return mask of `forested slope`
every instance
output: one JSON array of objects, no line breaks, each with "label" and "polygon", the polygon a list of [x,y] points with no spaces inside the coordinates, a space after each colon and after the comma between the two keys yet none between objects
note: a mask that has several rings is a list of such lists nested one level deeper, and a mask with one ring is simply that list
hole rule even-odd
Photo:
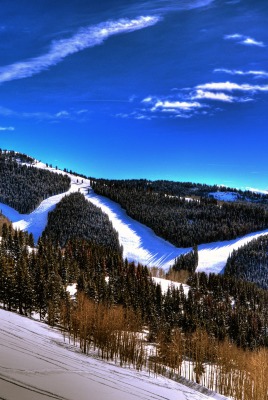
[{"label": "forested slope", "polygon": [[147,268],[140,265],[136,266],[123,259],[120,253],[83,239],[70,239],[63,251],[44,237],[39,241],[38,250],[29,252],[27,246],[32,242],[27,233],[13,231],[4,225],[0,245],[0,301],[8,310],[17,309],[24,314],[28,314],[35,309],[41,317],[47,315],[50,324],[59,321],[62,304],[70,307],[69,300],[64,289],[65,285],[72,282],[78,282],[78,291],[85,294],[91,300],[111,305],[121,305],[127,310],[133,310],[142,323],[148,326],[150,337],[156,339],[161,332],[169,341],[172,329],[179,328],[186,334],[191,334],[199,328],[203,329],[212,337],[222,340],[227,338],[242,348],[257,348],[261,346],[268,346],[268,291],[257,288],[255,284],[239,281],[235,278],[215,275],[193,274],[188,281],[191,287],[186,297],[183,290],[172,288],[168,290],[166,294],[162,293],[160,285],[154,283]]},{"label": "forested slope", "polygon": [[225,269],[225,275],[229,275],[248,281],[256,283],[259,286],[265,289],[268,289],[268,235],[265,235],[251,241],[251,242],[235,251],[233,251],[227,261]]},{"label": "forested slope", "polygon": [[[66,175],[54,173],[43,169],[38,169],[28,163],[34,163],[33,159],[25,155],[19,153],[0,151],[0,202],[4,203],[15,209],[22,214],[30,213],[39,205],[41,201],[48,197],[67,191],[70,186],[70,178]],[[27,161],[27,165],[23,164]]]},{"label": "forested slope", "polygon": [[[245,351],[235,346],[236,340],[228,340],[224,333],[230,324],[231,333],[236,336],[240,345],[246,348],[251,345],[253,349],[265,343],[265,332],[267,332],[267,292],[258,289],[253,285],[240,283],[235,280],[212,276],[209,282],[204,275],[195,276],[191,282],[193,288],[187,298],[182,290],[170,290],[165,294],[161,293],[161,288],[153,283],[146,268],[124,262],[119,256],[109,257],[103,248],[101,252],[85,241],[71,241],[64,254],[48,242],[40,241],[38,251],[28,252],[26,247],[27,237],[5,229],[0,246],[0,301],[5,308],[28,315],[35,310],[52,325],[59,325],[69,348],[73,342],[86,354],[96,353],[105,360],[113,360],[118,365],[148,371],[154,375],[165,374],[176,379],[180,375],[193,380],[234,399],[256,400],[264,399],[267,392],[267,349],[261,348]],[[76,300],[72,301],[65,290],[65,283],[78,275],[78,294]],[[144,327],[149,330],[148,340],[153,340],[147,347],[145,334],[140,335]],[[193,367],[192,372],[184,366],[190,363]],[[211,334],[206,333],[204,327],[210,326]],[[231,300],[228,293],[230,289],[233,296]],[[31,341],[27,335],[27,343]],[[27,334],[31,334],[28,328]]]},{"label": "forested slope", "polygon": [[[49,215],[47,227],[33,252],[28,248],[33,246],[32,237],[25,232],[15,231],[3,221],[0,245],[0,302],[4,308],[28,315],[35,311],[51,325],[59,324],[75,343],[79,341],[81,349],[86,353],[92,348],[97,348],[102,357],[107,359],[119,357],[121,365],[134,365],[139,369],[145,365],[155,373],[177,371],[180,375],[183,360],[193,362],[195,381],[199,383],[208,362],[212,370],[210,384],[222,392],[236,399],[245,398],[255,400],[259,397],[237,396],[237,389],[240,384],[243,391],[247,390],[246,382],[252,382],[253,387],[259,387],[259,372],[255,377],[245,361],[250,357],[258,363],[258,371],[263,371],[261,357],[267,361],[268,335],[268,291],[258,288],[255,284],[242,281],[233,276],[193,274],[198,261],[197,246],[189,254],[176,260],[174,269],[178,271],[188,269],[190,290],[187,296],[182,289],[171,287],[164,294],[160,286],[154,282],[147,267],[124,260],[117,235],[107,217],[97,208],[87,201],[81,193],[77,192],[65,197]],[[206,221],[220,221],[220,215],[227,215],[219,225],[226,224],[229,228],[250,227],[256,217],[259,224],[262,217],[267,222],[266,210],[256,205],[218,203],[214,200],[204,199],[187,201],[174,196],[136,188],[125,189],[134,200],[136,207],[149,213],[153,220],[157,215],[168,229],[172,230],[172,223],[165,217],[180,204],[179,213],[187,219],[191,213],[191,226],[197,214],[201,233],[203,228],[209,229],[210,225]],[[155,342],[156,356],[145,357],[139,334],[143,328],[148,332],[148,340]],[[66,290],[67,284],[76,282],[78,291],[76,301],[72,301]],[[231,217],[237,225],[231,225]],[[120,187],[114,193],[120,194]],[[263,391],[267,390],[266,381]],[[230,381],[237,382],[230,386]]]},{"label": "forested slope", "polygon": [[63,248],[69,240],[74,238],[81,239],[85,239],[99,246],[103,246],[112,250],[117,251],[121,250],[118,238],[118,234],[114,229],[107,215],[102,212],[101,209],[97,207],[90,202],[86,200],[83,194],[76,192],[66,196],[58,203],[55,209],[48,216],[48,222],[43,234],[43,236],[50,239],[54,243],[58,243]]},{"label": "forested slope", "polygon": [[[119,181],[103,179],[99,180],[91,179],[92,187],[96,193],[107,197],[119,203],[126,211],[128,215],[153,229],[156,234],[171,242],[178,247],[188,247],[198,244],[232,239],[246,234],[255,231],[264,229],[268,227],[268,211],[264,205],[243,202],[233,203],[219,202],[216,200],[205,197],[186,199],[177,194],[175,196],[175,190],[171,191],[169,187],[150,184],[150,182],[142,180]],[[188,190],[180,191],[185,194]]]},{"label": "forested slope", "polygon": [[239,201],[252,202],[266,204],[268,203],[268,195],[262,194],[247,190],[243,191],[239,189],[223,186],[203,184],[199,183],[162,180],[157,180],[153,181],[145,179],[117,180],[100,179],[90,178],[94,181],[98,181],[100,183],[116,185],[118,187],[130,188],[145,189],[150,192],[162,193],[170,196],[187,197],[193,197],[191,196],[209,198],[214,193],[220,192],[228,194],[230,192],[236,194]]}]

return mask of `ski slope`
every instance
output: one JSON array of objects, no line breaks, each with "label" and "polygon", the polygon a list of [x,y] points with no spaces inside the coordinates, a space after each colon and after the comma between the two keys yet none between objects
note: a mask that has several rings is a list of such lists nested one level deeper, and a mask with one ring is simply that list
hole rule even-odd
[{"label": "ski slope", "polygon": [[218,394],[206,395],[168,379],[161,377],[155,377],[143,371],[137,371],[127,368],[122,368],[111,363],[86,356],[80,352],[79,348],[64,343],[62,335],[56,330],[44,324],[10,312],[0,309],[0,319],[1,323],[0,334],[0,399],[9,400],[101,400],[198,400],[226,399]]},{"label": "ski slope", "polygon": [[[156,266],[168,270],[170,266],[174,263],[175,258],[185,253],[189,252],[192,248],[178,248],[156,235],[151,229],[129,217],[120,205],[102,196],[97,195],[91,188],[89,180],[68,174],[71,179],[71,187],[68,192],[59,195],[53,196],[45,200],[31,214],[20,214],[10,207],[0,202],[0,211],[12,221],[14,228],[25,230],[32,233],[36,243],[46,225],[48,213],[53,210],[58,202],[67,194],[78,191],[84,194],[87,199],[100,208],[108,215],[114,227],[119,234],[119,240],[124,249],[124,258],[128,258],[128,260],[138,262],[149,267]],[[232,240],[199,245],[199,260],[197,271],[209,273],[213,272],[220,273],[224,268],[228,257],[232,252],[253,239],[268,233],[268,229],[263,231],[251,233],[239,238]],[[35,166],[39,168],[45,168],[57,173],[63,173],[65,172],[47,167],[42,163],[37,163]]]}]

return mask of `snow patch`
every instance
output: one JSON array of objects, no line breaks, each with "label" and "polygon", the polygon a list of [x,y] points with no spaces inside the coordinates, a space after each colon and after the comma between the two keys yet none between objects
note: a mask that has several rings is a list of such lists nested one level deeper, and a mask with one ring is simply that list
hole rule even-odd
[{"label": "snow patch", "polygon": [[66,290],[70,295],[72,299],[73,298],[74,298],[77,292],[77,283],[75,283],[67,285]]},{"label": "snow patch", "polygon": [[161,278],[156,277],[152,277],[153,281],[157,284],[160,284],[161,286],[162,293],[164,293],[165,294],[168,290],[168,288],[173,289],[171,288],[180,289],[181,284],[185,295],[187,296],[190,288],[190,286],[188,285]]},{"label": "snow patch", "polygon": [[213,192],[209,193],[209,196],[214,198],[215,199],[220,201],[233,202],[238,200],[239,198],[240,200],[240,196],[238,193],[234,192],[222,192],[218,191],[220,192]]}]

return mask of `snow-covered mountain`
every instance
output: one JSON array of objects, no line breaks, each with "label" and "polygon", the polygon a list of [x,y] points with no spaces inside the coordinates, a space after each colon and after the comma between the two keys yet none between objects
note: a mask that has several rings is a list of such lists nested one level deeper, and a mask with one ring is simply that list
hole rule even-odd
[{"label": "snow-covered mountain", "polygon": [[[64,342],[63,337],[58,331],[43,324],[0,309],[1,328],[0,333],[1,348],[0,367],[0,399],[10,400],[23,399],[31,400],[48,399],[52,398],[65,400],[84,399],[103,400],[108,398],[112,400],[151,399],[181,400],[224,399],[224,397],[214,393],[200,392],[200,387],[196,384],[185,386],[162,377],[149,376],[146,371],[140,372],[129,369],[122,369],[111,363],[106,363],[93,357],[87,357],[81,353],[79,349]],[[178,256],[191,250],[190,248],[177,248],[168,242],[156,236],[152,230],[129,217],[120,205],[104,197],[97,195],[91,188],[89,179],[70,174],[71,181],[71,188],[65,193],[51,197],[45,200],[30,214],[20,214],[9,206],[0,203],[0,209],[12,222],[14,227],[31,232],[36,242],[46,226],[48,214],[65,195],[74,192],[80,192],[90,201],[99,207],[108,215],[119,235],[119,239],[124,249],[124,257],[149,266],[157,266],[167,270]],[[229,241],[199,245],[199,262],[197,271],[214,272],[221,272],[231,252],[254,238],[268,233],[268,229],[261,232],[254,233]],[[57,169],[51,168],[42,163],[37,163],[35,167],[48,169],[56,173],[66,173]],[[163,293],[171,283],[154,277],[156,282],[161,284]],[[188,288],[185,284],[184,289],[187,294]]]},{"label": "snow-covered mountain", "polygon": [[[47,224],[47,215],[66,194],[77,191],[83,193],[87,199],[102,209],[108,215],[119,235],[120,242],[124,249],[124,257],[132,261],[139,262],[150,267],[155,266],[160,267],[166,270],[174,263],[175,258],[191,250],[190,248],[178,248],[166,241],[156,235],[151,229],[129,217],[120,205],[108,199],[93,192],[90,186],[90,181],[84,178],[80,178],[75,175],[69,174],[71,181],[71,187],[68,192],[59,195],[53,196],[43,201],[35,211],[29,214],[20,214],[10,207],[0,202],[0,208],[4,214],[13,222],[14,227],[33,233],[36,242]],[[227,259],[230,253],[255,238],[268,233],[268,229],[263,231],[255,232],[232,240],[199,245],[199,261],[197,269],[198,272],[204,271],[208,273],[212,272],[219,273],[224,269]],[[40,162],[34,165],[39,168],[45,168],[57,173],[66,173],[57,169],[48,167],[44,164]]]}]

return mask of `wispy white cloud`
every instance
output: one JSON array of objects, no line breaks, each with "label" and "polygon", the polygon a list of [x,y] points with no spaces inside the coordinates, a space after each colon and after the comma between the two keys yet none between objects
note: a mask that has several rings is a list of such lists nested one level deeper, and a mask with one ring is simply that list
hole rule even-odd
[{"label": "wispy white cloud", "polygon": [[137,4],[137,2],[132,6],[128,7],[128,11],[138,13],[146,12],[147,13],[153,13],[151,12],[163,14],[170,12],[183,10],[187,10],[204,7],[208,6],[215,1],[213,0],[179,0],[181,1],[175,0],[156,0],[152,1],[143,1]]},{"label": "wispy white cloud", "polygon": [[[139,107],[137,107],[135,113],[125,114],[120,114],[120,118],[133,118],[137,118],[138,113],[140,113],[140,119],[165,118],[192,118],[198,115],[200,116],[211,115],[218,111],[222,111],[223,107],[219,107],[219,102],[229,104],[246,103],[254,101],[256,93],[268,93],[268,85],[259,85],[247,83],[239,83],[228,81],[223,82],[211,82],[198,85],[194,87],[181,88],[166,96],[157,96],[149,95],[140,100]],[[249,70],[249,71],[222,69],[216,69],[212,72],[223,72],[232,75],[264,76],[268,75],[266,71]]]},{"label": "wispy white cloud", "polygon": [[110,21],[82,29],[72,37],[52,42],[50,49],[47,53],[37,57],[5,66],[0,68],[0,83],[20,79],[27,78],[46,70],[62,61],[68,56],[74,54],[87,48],[93,47],[101,44],[111,36],[131,32],[149,27],[155,25],[161,18],[158,16],[141,16],[134,19],[122,19],[114,21]]},{"label": "wispy white cloud", "polygon": [[[211,115],[218,111],[222,111],[223,107],[219,107],[219,102],[229,104],[243,103],[254,101],[255,95],[261,92],[268,93],[268,85],[259,85],[247,83],[239,83],[227,81],[225,82],[211,82],[198,85],[195,87],[190,87],[173,90],[173,93],[166,96],[157,96],[149,95],[140,100],[139,105],[134,112],[126,114],[117,114],[116,116],[122,118],[150,119],[157,118],[192,118],[198,115],[200,116]],[[219,68],[212,72],[223,72],[231,75],[252,76],[261,76],[265,77],[268,73],[266,71],[250,70],[248,71]]]},{"label": "wispy white cloud", "polygon": [[243,40],[242,40],[241,44],[252,46],[265,47],[265,45],[262,41],[258,41],[252,38],[248,37]]},{"label": "wispy white cloud", "polygon": [[13,115],[13,111],[7,108],[0,106],[0,115],[4,116],[8,116]]},{"label": "wispy white cloud", "polygon": [[151,103],[153,101],[152,97],[149,96],[145,98],[142,100],[142,103]]},{"label": "wispy white cloud", "polygon": [[208,107],[207,105],[203,105],[196,101],[180,101],[176,99],[170,99],[170,97],[161,99],[154,97],[149,96],[141,100],[139,104],[143,105],[130,113],[119,113],[114,115],[114,117],[126,119],[126,118],[130,118],[138,120],[151,120],[157,118],[190,118],[197,113],[201,112],[203,107]]},{"label": "wispy white cloud", "polygon": [[229,40],[233,40],[240,44],[250,46],[265,47],[265,44],[261,41],[257,41],[256,39],[240,34],[237,33],[233,34],[229,34],[224,36],[224,39]]},{"label": "wispy white cloud", "polygon": [[152,116],[147,113],[146,114],[146,110],[140,110],[138,111],[134,111],[130,113],[118,113],[114,115],[113,116],[117,118],[126,119],[146,120],[151,120],[152,118]]},{"label": "wispy white cloud", "polygon": [[170,100],[162,101],[160,100],[156,102],[151,110],[154,111],[158,110],[175,112],[179,110],[187,111],[193,109],[202,107],[200,103],[198,102],[177,101],[168,101]]},{"label": "wispy white cloud", "polygon": [[16,129],[12,126],[10,126],[6,127],[0,126],[0,131],[13,131]]},{"label": "wispy white cloud", "polygon": [[268,72],[260,70],[251,70],[247,71],[237,70],[233,69],[233,70],[222,68],[218,68],[213,70],[215,71],[213,72],[219,72],[226,73],[231,75],[250,76],[251,76],[259,78],[263,78],[268,77]]},{"label": "wispy white cloud", "polygon": [[64,110],[62,111],[61,111],[55,114],[57,115],[54,115],[58,118],[63,118],[61,117],[65,118],[63,117],[69,117],[70,114],[68,114],[70,113]]},{"label": "wispy white cloud", "polygon": [[84,114],[87,114],[88,113],[88,109],[81,109],[76,112],[78,115]]},{"label": "wispy white cloud", "polygon": [[230,91],[234,91],[255,92],[268,92],[268,85],[259,85],[243,84],[239,84],[232,82],[226,81],[228,82],[215,82],[203,84],[196,86],[197,89],[206,90],[210,90],[215,91],[213,90]]},{"label": "wispy white cloud", "polygon": [[[73,110],[69,111],[63,110],[55,113],[43,112],[42,111],[38,112],[33,112],[17,111],[0,106],[0,116],[7,117],[11,117],[21,119],[30,119],[39,121],[58,122],[67,119],[79,121],[83,121],[85,117],[89,110],[83,109],[77,111]],[[9,130],[13,130],[11,126]],[[0,129],[1,131],[5,129]]]},{"label": "wispy white cloud", "polygon": [[4,117],[10,117],[22,119],[27,119],[46,120],[50,120],[57,117],[57,116],[46,112],[23,112],[25,111],[20,112],[10,109],[0,106],[0,115]]},{"label": "wispy white cloud", "polygon": [[231,39],[229,40],[236,39],[243,39],[244,36],[240,34],[227,34],[229,35],[225,35],[224,38],[228,40]]},{"label": "wispy white cloud", "polygon": [[233,96],[228,95],[222,92],[216,92],[205,91],[201,89],[198,89],[194,95],[193,94],[192,99],[201,99],[219,101],[232,103],[235,100]]}]

